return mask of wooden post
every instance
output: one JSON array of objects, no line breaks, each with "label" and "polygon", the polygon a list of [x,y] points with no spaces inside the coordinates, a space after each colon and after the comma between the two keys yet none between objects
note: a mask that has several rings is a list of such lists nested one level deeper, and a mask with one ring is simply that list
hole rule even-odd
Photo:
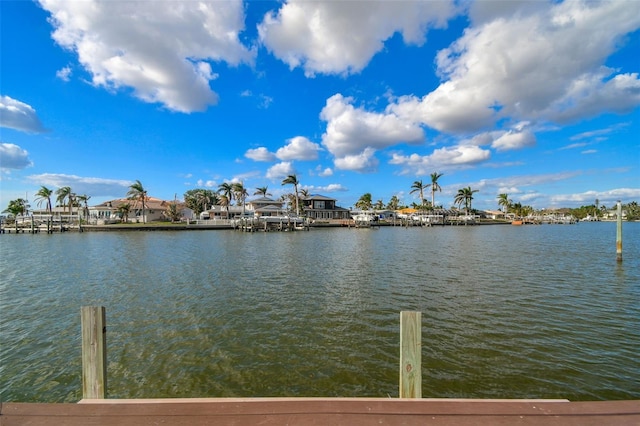
[{"label": "wooden post", "polygon": [[104,307],[88,306],[83,306],[81,310],[82,350],[82,367],[83,399],[104,399],[106,394],[107,381],[106,370],[106,317]]},{"label": "wooden post", "polygon": [[400,370],[399,393],[399,398],[422,398],[421,352],[421,312],[401,311],[400,316]]},{"label": "wooden post", "polygon": [[616,245],[616,258],[617,262],[622,262],[622,210],[621,201],[617,201],[617,222]]}]

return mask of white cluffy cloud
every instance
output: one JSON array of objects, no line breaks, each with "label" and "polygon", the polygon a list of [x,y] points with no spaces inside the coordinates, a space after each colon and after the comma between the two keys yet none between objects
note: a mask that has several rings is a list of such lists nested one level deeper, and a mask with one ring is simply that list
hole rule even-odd
[{"label": "white cluffy cloud", "polygon": [[364,68],[375,54],[383,49],[385,41],[393,36],[396,32],[401,33],[405,42],[419,45],[424,43],[428,27],[443,28],[455,12],[453,1],[416,2],[412,1],[321,1],[315,2],[291,0],[281,6],[277,12],[268,13],[258,28],[261,42],[276,56],[292,68],[303,67],[307,76],[312,76],[317,73],[330,74],[346,74],[358,72]]},{"label": "white cluffy cloud", "polygon": [[14,99],[8,96],[0,96],[0,127],[5,127],[29,133],[41,133],[46,131],[36,113],[35,109],[29,105],[20,101]]},{"label": "white cluffy cloud", "polygon": [[514,2],[505,11],[488,13],[486,3],[474,7],[484,9],[482,22],[466,29],[462,37],[437,55],[437,72],[444,79],[439,87],[421,98],[412,95],[400,98],[391,109],[399,116],[444,132],[472,132],[491,127],[501,119],[564,122],[596,115],[604,111],[627,112],[640,104],[640,81],[637,73],[622,73],[604,66],[606,59],[614,52],[625,35],[640,28],[640,2],[609,2],[572,1],[551,5],[544,3],[544,7]]},{"label": "white cluffy cloud", "polygon": [[312,142],[307,138],[302,136],[297,136],[287,140],[287,144],[279,149],[274,153],[270,152],[266,147],[261,147],[247,150],[244,157],[261,162],[269,162],[278,159],[286,162],[295,160],[306,161],[316,160],[318,157],[318,152],[323,149],[317,144]]},{"label": "white cluffy cloud", "polygon": [[70,186],[76,194],[89,194],[94,197],[110,196],[113,197],[124,197],[133,181],[89,177],[85,177],[74,175],[46,173],[28,176],[27,180],[35,184],[55,188]]},{"label": "white cluffy cloud", "polygon": [[289,162],[282,162],[276,164],[268,169],[266,174],[266,178],[273,180],[279,180],[288,176],[296,173],[293,165]]},{"label": "white cluffy cloud", "polygon": [[28,152],[15,144],[7,143],[0,143],[0,167],[3,171],[16,170],[20,170],[34,165],[28,156]]},{"label": "white cluffy cloud", "polygon": [[246,157],[254,161],[263,162],[270,162],[276,160],[275,154],[269,152],[266,147],[260,147],[253,149],[248,149],[245,154],[245,158]]},{"label": "white cluffy cloud", "polygon": [[224,61],[231,65],[252,62],[255,52],[245,47],[237,37],[244,29],[244,14],[243,3],[239,0],[232,0],[221,2],[166,2],[85,0],[87,1],[40,0],[41,6],[51,13],[51,22],[55,29],[52,35],[55,41],[63,47],[77,53],[80,64],[91,74],[92,84],[110,89],[132,88],[135,96],[146,102],[163,104],[168,109],[182,112],[203,111],[208,105],[217,103],[218,95],[210,89],[209,83],[217,77],[211,66],[210,61]]},{"label": "white cluffy cloud", "polygon": [[285,146],[277,150],[276,155],[277,158],[284,161],[295,160],[314,160],[318,158],[318,151],[321,150],[319,145],[302,136],[298,136],[288,140]]},{"label": "white cluffy cloud", "polygon": [[320,114],[321,119],[327,122],[326,132],[322,135],[322,143],[335,158],[335,166],[339,169],[359,171],[373,171],[379,163],[374,157],[376,150],[384,149],[402,142],[414,144],[423,142],[424,136],[422,128],[418,125],[402,118],[392,112],[376,113],[352,106],[353,99],[344,97],[339,93],[326,100],[326,104]]},{"label": "white cluffy cloud", "polygon": [[413,154],[406,156],[396,153],[392,154],[390,164],[403,166],[403,170],[402,174],[412,173],[416,175],[426,175],[435,170],[447,170],[464,168],[489,160],[491,156],[491,152],[476,146],[458,145],[458,146],[438,148],[434,150],[432,154],[424,156]]},{"label": "white cluffy cloud", "polygon": [[511,129],[480,133],[470,138],[460,140],[456,145],[434,149],[432,153],[427,155],[412,154],[407,156],[397,153],[392,153],[390,164],[402,166],[401,174],[427,175],[433,170],[447,170],[462,169],[477,165],[491,159],[491,150],[480,147],[487,146],[499,152],[503,151],[514,150],[535,146],[536,142],[536,137],[529,127],[529,123],[523,122],[514,125]]}]

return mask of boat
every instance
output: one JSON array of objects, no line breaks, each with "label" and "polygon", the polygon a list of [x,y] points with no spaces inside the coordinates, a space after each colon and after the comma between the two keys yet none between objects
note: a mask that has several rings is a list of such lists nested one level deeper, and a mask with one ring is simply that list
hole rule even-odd
[{"label": "boat", "polygon": [[355,214],[352,214],[352,218],[354,221],[356,227],[368,227],[375,226],[379,224],[379,216],[375,212],[365,211],[361,211]]}]

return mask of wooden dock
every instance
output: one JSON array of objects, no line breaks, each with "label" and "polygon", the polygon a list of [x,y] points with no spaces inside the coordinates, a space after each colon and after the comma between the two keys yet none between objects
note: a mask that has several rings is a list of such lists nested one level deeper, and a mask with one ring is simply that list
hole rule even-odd
[{"label": "wooden dock", "polygon": [[90,425],[119,425],[123,426],[160,425],[190,426],[207,425],[298,425],[302,426],[337,425],[429,425],[452,426],[481,425],[532,425],[599,426],[603,425],[640,426],[640,401],[571,402],[564,400],[467,400],[433,399],[344,398],[217,398],[213,399],[84,400],[76,404],[1,403],[0,407],[0,426],[53,425],[83,426]]}]

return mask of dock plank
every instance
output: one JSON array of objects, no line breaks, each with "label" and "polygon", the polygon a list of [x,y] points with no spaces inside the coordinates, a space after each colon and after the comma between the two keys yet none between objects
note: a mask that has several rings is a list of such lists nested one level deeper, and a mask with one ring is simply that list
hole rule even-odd
[{"label": "dock plank", "polygon": [[614,424],[624,426],[640,426],[640,401],[618,401],[572,402],[564,400],[476,400],[356,398],[214,398],[208,399],[106,400],[84,400],[77,404],[13,403],[1,403],[0,408],[0,426],[79,425],[190,425],[299,425],[304,426],[327,425],[437,425],[448,426],[485,425],[551,425],[582,426]]}]

